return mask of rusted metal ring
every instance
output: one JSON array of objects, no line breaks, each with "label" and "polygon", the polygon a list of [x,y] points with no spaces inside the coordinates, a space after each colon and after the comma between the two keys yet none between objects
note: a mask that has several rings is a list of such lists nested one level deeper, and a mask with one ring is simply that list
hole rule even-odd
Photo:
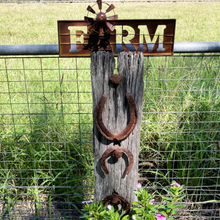
[{"label": "rusted metal ring", "polygon": [[[103,201],[103,205],[107,205],[106,204],[109,200],[112,205],[117,205],[121,203],[122,202],[124,202],[126,205],[125,215],[129,212],[130,208],[130,203],[123,197],[115,193],[113,193],[113,194],[106,197]],[[117,200],[117,204],[116,202]]]},{"label": "rusted metal ring", "polygon": [[103,154],[101,158],[101,166],[103,170],[106,174],[109,174],[109,172],[106,166],[106,165],[105,161],[107,157],[110,153],[114,151],[119,150],[122,152],[123,152],[128,156],[129,160],[129,165],[126,170],[126,175],[128,175],[133,165],[133,156],[131,152],[127,148],[121,147],[119,145],[115,145],[111,147],[106,150]]},{"label": "rusted metal ring", "polygon": [[99,101],[99,102],[96,108],[95,117],[95,122],[98,129],[102,135],[106,138],[110,140],[115,140],[119,141],[124,139],[129,136],[130,133],[132,132],[136,125],[138,116],[137,110],[134,99],[130,93],[127,93],[126,96],[127,99],[130,112],[130,120],[128,124],[125,129],[120,132],[115,134],[109,131],[105,126],[103,122],[102,115],[102,114],[106,100],[107,100],[107,95],[103,94]]}]

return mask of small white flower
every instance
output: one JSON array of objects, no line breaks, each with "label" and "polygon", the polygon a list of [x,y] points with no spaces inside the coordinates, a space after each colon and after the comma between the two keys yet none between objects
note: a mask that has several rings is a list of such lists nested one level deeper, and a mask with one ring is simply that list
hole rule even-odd
[{"label": "small white flower", "polygon": [[82,201],[82,204],[86,203],[90,203],[94,201],[90,200],[87,200],[89,201]]},{"label": "small white flower", "polygon": [[137,183],[137,187],[138,189],[142,187],[142,184],[141,183]]},{"label": "small white flower", "polygon": [[133,214],[132,219],[136,219],[136,218]]},{"label": "small white flower", "polygon": [[107,206],[109,210],[110,210],[112,206],[110,204]]},{"label": "small white flower", "polygon": [[171,186],[175,186],[180,187],[181,185],[179,183],[175,182],[171,184]]},{"label": "small white flower", "polygon": [[150,204],[152,205],[155,200],[156,199],[151,199]]}]

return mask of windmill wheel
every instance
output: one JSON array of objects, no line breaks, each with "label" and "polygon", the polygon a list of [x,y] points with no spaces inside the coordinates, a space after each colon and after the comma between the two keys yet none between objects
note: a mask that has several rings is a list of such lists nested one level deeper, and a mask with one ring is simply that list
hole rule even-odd
[{"label": "windmill wheel", "polygon": [[[89,22],[89,26],[88,31],[90,35],[93,32],[99,33],[100,36],[103,33],[109,32],[109,30],[112,31],[114,31],[115,27],[114,25],[107,21],[107,19],[112,20],[116,20],[118,19],[118,15],[115,14],[114,10],[115,6],[113,4],[109,5],[108,3],[102,3],[102,0],[97,0],[97,3],[91,6],[89,5],[87,8],[87,12],[88,10],[87,16],[83,17],[86,22]],[[108,12],[113,12],[113,15],[109,15],[111,14]],[[99,11],[98,13],[95,11]],[[98,5],[98,9],[97,7]]]}]

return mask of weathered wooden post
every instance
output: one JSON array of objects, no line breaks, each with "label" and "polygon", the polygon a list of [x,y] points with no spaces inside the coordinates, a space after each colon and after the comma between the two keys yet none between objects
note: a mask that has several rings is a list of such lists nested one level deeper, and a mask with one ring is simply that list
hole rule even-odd
[{"label": "weathered wooden post", "polygon": [[[144,66],[143,57],[143,53],[125,53],[123,52],[118,55],[117,66],[118,64],[118,75],[121,76],[121,82],[117,85],[113,84],[109,78],[114,74],[115,64],[113,53],[99,51],[91,53],[91,73],[93,102],[93,114],[94,118],[93,127],[93,146],[94,158],[95,180],[95,200],[102,200],[113,193],[117,193],[124,198],[130,203],[136,199],[132,191],[136,189],[138,178],[138,158],[140,146],[140,130],[142,115],[143,80]],[[99,112],[102,116],[102,120],[105,127],[114,134],[122,132],[130,122],[132,108],[128,103],[128,98],[126,94],[130,93],[134,100],[137,112],[137,121],[133,131],[126,137],[121,140],[115,140],[121,137],[111,140],[103,135],[97,127],[97,106],[104,94],[106,100],[103,111]],[[105,161],[105,163],[109,173],[105,173],[101,164],[101,159],[105,151],[114,145],[118,145],[127,149],[133,154],[133,165],[128,175],[124,172],[131,162],[126,153],[123,153],[122,157],[118,159],[111,154],[110,153]]]}]

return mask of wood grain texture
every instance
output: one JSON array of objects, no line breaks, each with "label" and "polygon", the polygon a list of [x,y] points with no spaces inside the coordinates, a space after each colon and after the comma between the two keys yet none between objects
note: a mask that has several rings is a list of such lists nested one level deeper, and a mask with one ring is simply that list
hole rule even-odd
[{"label": "wood grain texture", "polygon": [[128,175],[125,174],[126,167],[128,166],[128,157],[124,154],[122,158],[116,159],[110,155],[105,162],[109,172],[108,176],[104,173],[101,167],[100,160],[103,154],[109,147],[113,146],[113,142],[106,139],[98,130],[93,119],[93,143],[94,163],[95,185],[95,201],[101,200],[115,192],[127,199],[130,202],[137,200],[133,193],[136,188],[138,177],[138,158],[140,146],[140,129],[142,117],[143,82],[143,75],[144,71],[143,62],[143,54],[121,53],[118,57],[118,73],[122,78],[120,83],[117,87],[110,82],[111,75],[114,74],[115,63],[114,54],[102,51],[97,52],[92,52],[91,57],[91,76],[93,100],[93,118],[95,114],[96,107],[102,95],[104,94],[108,96],[103,112],[103,121],[105,126],[113,133],[119,133],[125,128],[129,121],[130,114],[126,97],[126,93],[131,93],[135,101],[138,113],[138,120],[135,128],[131,134],[125,139],[120,142],[120,145],[130,150],[134,157],[134,163],[132,169]]}]

